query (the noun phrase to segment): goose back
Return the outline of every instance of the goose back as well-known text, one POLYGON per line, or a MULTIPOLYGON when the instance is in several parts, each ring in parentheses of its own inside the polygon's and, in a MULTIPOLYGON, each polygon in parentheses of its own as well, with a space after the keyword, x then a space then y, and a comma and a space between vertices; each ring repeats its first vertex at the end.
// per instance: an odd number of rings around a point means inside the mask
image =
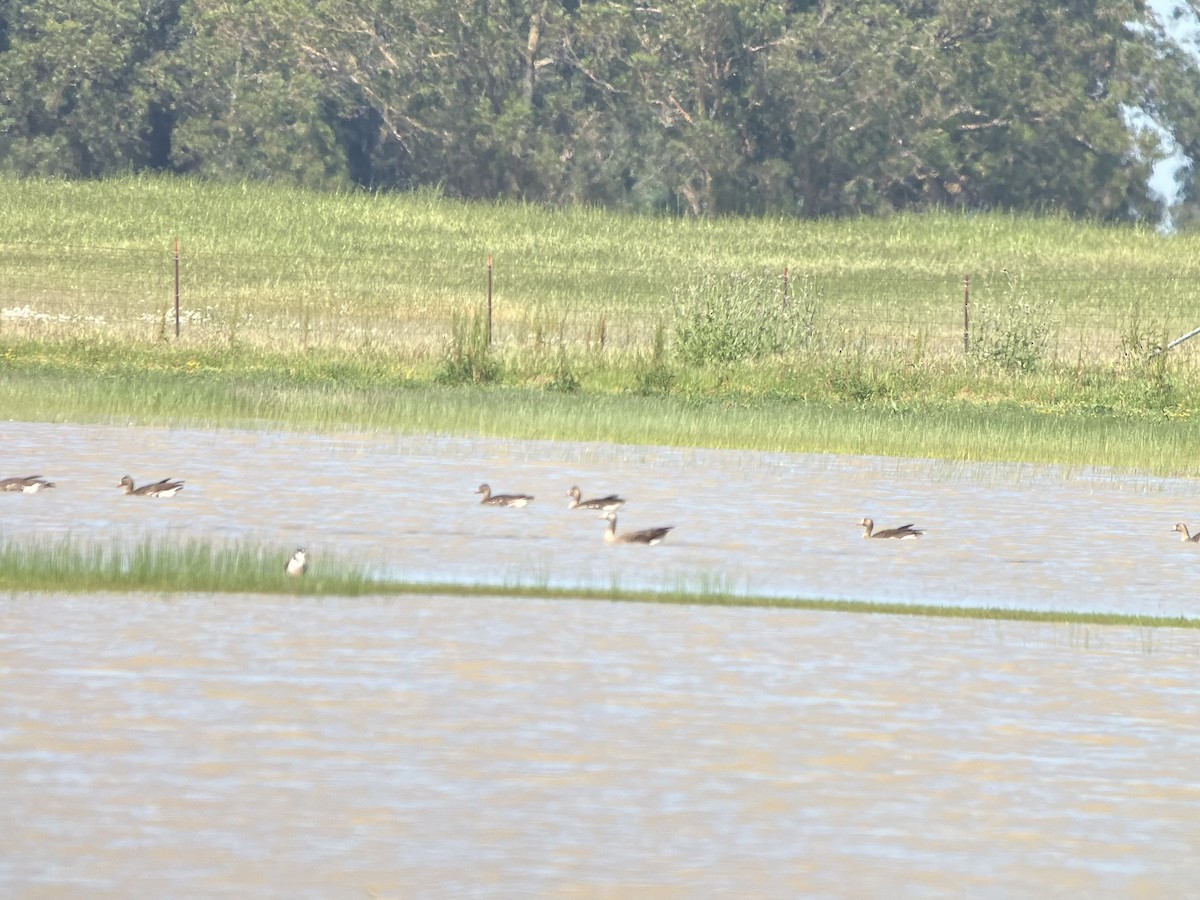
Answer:
POLYGON ((863 538, 868 539, 913 539, 920 538, 925 531, 917 528, 911 523, 892 528, 875 531, 873 519, 869 518, 861 518, 858 525, 864 529, 863 538))
POLYGON ((520 508, 526 506, 535 499, 532 495, 522 494, 492 494, 490 486, 485 482, 474 492, 482 495, 481 504, 491 506, 520 508))

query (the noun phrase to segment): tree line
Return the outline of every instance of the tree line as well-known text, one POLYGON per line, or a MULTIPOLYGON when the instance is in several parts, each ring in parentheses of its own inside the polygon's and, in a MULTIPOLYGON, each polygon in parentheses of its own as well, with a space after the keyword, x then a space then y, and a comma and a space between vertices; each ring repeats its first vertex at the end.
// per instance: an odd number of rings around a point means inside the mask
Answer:
MULTIPOLYGON (((362 186, 378 190, 433 188, 463 198, 504 198, 705 216, 737 213, 815 217, 925 208, 1056 210, 1103 220, 1157 219, 1162 208, 1145 190, 1150 166, 1162 153, 1153 134, 1128 127, 1130 110, 1142 109, 1168 128, 1185 154, 1200 154, 1200 81, 1194 61, 1154 30, 1140 0, 847 0, 680 0, 57 0, 0 0, 0 172, 92 178, 133 171, 159 171, 222 179, 279 179, 316 187, 362 186)), ((1193 176, 1184 191, 1191 206, 1198 200, 1193 176)))

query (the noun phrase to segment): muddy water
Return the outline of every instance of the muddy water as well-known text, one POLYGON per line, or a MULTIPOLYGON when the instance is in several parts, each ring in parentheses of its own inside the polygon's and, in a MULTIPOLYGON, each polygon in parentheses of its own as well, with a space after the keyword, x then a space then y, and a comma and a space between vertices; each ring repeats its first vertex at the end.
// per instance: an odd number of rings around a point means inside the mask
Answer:
MULTIPOLYGON (((971 622, 792 611, 451 598, 78 597, 0 596, 0 897, 257 896, 319 897, 714 896, 1187 896, 1200 881, 1200 634, 1184 630, 971 622)), ((367 558, 385 575, 458 581, 661 586, 710 578, 754 592, 1198 615, 1190 580, 1200 548, 1179 544, 1169 526, 1188 517, 1194 483, 1019 467, 433 438, 294 435, 1 424, 2 475, 42 471, 60 486, 41 495, 0 495, 0 536, 174 534, 278 541, 283 559, 295 545, 367 558), (570 484, 629 496, 620 527, 678 526, 661 547, 607 547, 598 518, 565 509, 570 484), (172 501, 127 499, 114 486, 126 471, 140 481, 172 475, 189 483, 172 501), (855 519, 925 525, 926 539, 898 544, 861 541, 855 519), (472 492, 481 481, 538 495, 524 510, 483 509, 472 492)))
POLYGON ((190 597, 161 600, 36 595, 0 598, 0 894, 6 897, 255 896, 320 897, 834 897, 1191 896, 1200 880, 1200 634, 1184 630, 973 622, 773 610, 453 598, 313 599, 190 597))
POLYGON ((1098 472, 1065 473, 1050 467, 951 464, 927 461, 425 437, 322 435, 2 423, 2 474, 47 473, 60 487, 36 496, 0 494, 0 535, 71 534, 83 537, 166 532, 278 542, 282 561, 296 545, 305 545, 316 567, 323 552, 338 551, 369 561, 383 576, 458 582, 647 586, 716 584, 758 594, 1200 616, 1200 599, 1189 586, 1200 557, 1200 545, 1182 545, 1169 530, 1177 520, 1200 526, 1200 486, 1191 480, 1112 477, 1098 472), (574 483, 590 494, 618 491, 630 500, 618 520, 620 529, 675 525, 666 543, 655 548, 604 545, 599 518, 567 508, 566 490, 574 483), (187 480, 185 492, 169 501, 122 497, 114 484, 127 472, 140 483, 170 475, 187 480), (882 526, 914 522, 928 530, 925 539, 900 543, 862 541, 856 521, 870 515, 882 526), (482 508, 474 491, 485 480, 498 492, 525 491, 538 497, 526 510, 482 508))

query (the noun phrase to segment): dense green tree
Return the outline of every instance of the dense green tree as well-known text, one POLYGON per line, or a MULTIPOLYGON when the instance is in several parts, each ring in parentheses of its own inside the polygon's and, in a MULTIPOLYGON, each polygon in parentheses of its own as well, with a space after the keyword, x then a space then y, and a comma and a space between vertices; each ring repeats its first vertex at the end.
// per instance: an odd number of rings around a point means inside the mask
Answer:
POLYGON ((793 194, 803 213, 824 214, 930 204, 1030 208, 1062 206, 1075 213, 1108 217, 1124 214, 1131 200, 1141 200, 1148 164, 1133 157, 1132 137, 1122 123, 1121 104, 1132 99, 1133 73, 1125 68, 1126 53, 1119 13, 1127 7, 1114 3, 1090 13, 1058 6, 1040 13, 1018 4, 948 0, 924 10, 880 3, 831 4, 800 19, 782 46, 772 53, 760 88, 772 122, 782 123, 772 149, 784 156, 792 190, 775 189, 774 194, 793 194))
POLYGON ((313 186, 349 185, 348 164, 326 111, 327 90, 321 79, 313 75, 300 49, 303 40, 295 26, 307 14, 308 4, 291 0, 188 0, 181 18, 182 41, 166 68, 176 120, 172 143, 171 164, 177 171, 216 177, 265 179, 278 178, 313 186))
MULTIPOLYGON (((1144 182, 1158 151, 1153 140, 1128 128, 1129 109, 1140 108, 1170 128, 1190 156, 1200 153, 1196 60, 1129 23, 1147 19, 1140 0, 1033 0, 1025 5, 988 0, 782 0, 695 0, 652 6, 636 0, 225 0, 52 0, 37 4, 0 0, 0 170, 93 177, 124 170, 161 169, 220 178, 277 178, 314 186, 362 185, 385 190, 435 185, 452 195, 665 210, 698 216, 733 212, 832 215, 939 206, 1057 209, 1107 219, 1158 215, 1144 182)), ((1191 174, 1186 194, 1194 207, 1200 200, 1191 174)))
POLYGON ((0 14, 0 99, 0 158, 8 171, 91 177, 128 169, 160 168, 166 165, 171 119, 168 100, 156 68, 174 47, 174 30, 183 0, 146 0, 139 6, 112 0, 48 0, 42 3, 6 3, 0 14))

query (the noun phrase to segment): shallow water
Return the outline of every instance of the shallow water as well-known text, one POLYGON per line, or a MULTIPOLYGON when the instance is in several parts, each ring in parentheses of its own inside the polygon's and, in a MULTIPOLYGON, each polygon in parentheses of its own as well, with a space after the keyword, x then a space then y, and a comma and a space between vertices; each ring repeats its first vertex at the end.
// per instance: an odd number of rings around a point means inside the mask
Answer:
POLYGON ((0 891, 4 897, 128 896, 449 897, 479 896, 830 897, 1189 896, 1200 881, 1200 693, 1200 634, 1195 631, 970 621, 756 609, 450 598, 299 599, 189 596, 170 599, 27 595, 0 599, 0 891))
POLYGON ((335 435, 2 423, 3 475, 43 472, 59 487, 37 495, 0 494, 0 535, 71 534, 80 537, 174 533, 278 542, 282 564, 295 546, 305 545, 316 568, 324 551, 366 560, 385 577, 442 581, 627 587, 722 586, 757 594, 1183 616, 1200 616, 1200 598, 1187 587, 1200 556, 1200 545, 1183 545, 1169 529, 1197 512, 1195 480, 1115 476, 1024 465, 969 465, 916 460, 435 437, 335 435), (616 491, 629 499, 619 518, 620 530, 675 525, 666 542, 656 547, 605 545, 597 516, 567 509, 567 489, 576 483, 588 496, 616 491), (170 501, 123 497, 115 484, 127 472, 140 484, 170 475, 187 480, 186 491, 170 501), (881 527, 913 521, 928 532, 921 541, 862 541, 856 521, 871 515, 881 527), (482 508, 474 491, 485 480, 498 492, 529 492, 538 499, 521 510, 482 508))
MULTIPOLYGON (((0 896, 643 896, 1186 896, 1200 880, 1200 690, 1200 633, 1188 630, 984 622, 779 610, 452 598, 139 597, 18 595, 0 601, 0 896)), ((0 535, 138 536, 156 532, 279 543, 282 564, 295 545, 368 559, 386 576, 453 581, 665 586, 711 579, 757 593, 1189 615, 1200 605, 1187 586, 1198 548, 1178 543, 1170 524, 1186 518, 1195 483, 1021 466, 967 466, 921 461, 482 440, 2 424, 3 475, 42 471, 60 486, 40 495, 0 495, 0 535), (620 527, 678 526, 659 547, 607 547, 598 518, 565 509, 570 484, 629 497, 620 527), (176 499, 124 498, 115 483, 126 471, 140 483, 173 474, 189 483, 176 499), (481 481, 538 495, 525 510, 483 509, 473 491, 481 481), (863 542, 855 520, 926 526, 923 541, 863 542)))

